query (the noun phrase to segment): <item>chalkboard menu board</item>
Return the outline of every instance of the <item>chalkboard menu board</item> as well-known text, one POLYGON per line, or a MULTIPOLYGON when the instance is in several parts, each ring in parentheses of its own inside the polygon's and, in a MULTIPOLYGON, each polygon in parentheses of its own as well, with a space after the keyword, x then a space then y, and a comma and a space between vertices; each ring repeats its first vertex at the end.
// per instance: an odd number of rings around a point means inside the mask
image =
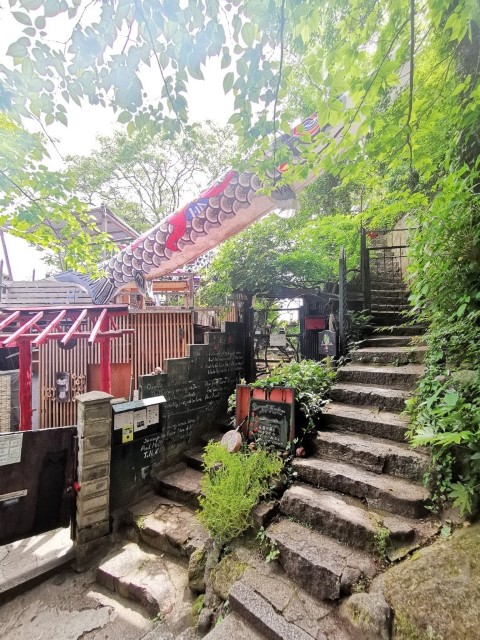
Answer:
POLYGON ((163 395, 166 399, 166 403, 160 407, 163 441, 170 443, 187 443, 193 434, 200 434, 211 430, 216 420, 226 415, 228 397, 235 389, 236 384, 243 374, 244 352, 244 329, 241 323, 223 323, 222 332, 206 333, 206 344, 189 346, 189 357, 167 360, 165 373, 153 375, 141 376, 139 384, 140 395, 142 399, 163 395))
POLYGON ((256 438, 266 443, 281 447, 285 447, 289 441, 292 423, 292 404, 284 402, 280 402, 251 398, 249 409, 248 426, 249 432, 252 432, 256 438))

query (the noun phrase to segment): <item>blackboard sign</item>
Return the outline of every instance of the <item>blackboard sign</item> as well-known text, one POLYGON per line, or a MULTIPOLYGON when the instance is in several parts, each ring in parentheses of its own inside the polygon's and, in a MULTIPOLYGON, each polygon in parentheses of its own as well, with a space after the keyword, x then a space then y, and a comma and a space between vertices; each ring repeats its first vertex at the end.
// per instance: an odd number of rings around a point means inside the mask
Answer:
POLYGON ((324 355, 337 356, 337 349, 336 332, 326 330, 319 333, 319 353, 324 355))
POLYGON ((248 426, 249 434, 252 433, 254 437, 266 443, 285 448, 290 438, 292 423, 292 405, 289 403, 251 398, 250 402, 248 426))
POLYGON ((160 409, 161 433, 165 443, 183 443, 187 444, 192 435, 202 434, 212 429, 216 419, 220 419, 226 415, 228 397, 234 391, 236 384, 243 374, 244 352, 244 326, 237 323, 225 323, 220 333, 206 333, 206 344, 190 345, 188 357, 167 360, 165 373, 140 377, 139 388, 142 399, 163 395, 167 401, 160 409))
POLYGON ((151 489, 151 476, 153 466, 162 449, 162 439, 160 433, 153 433, 132 441, 127 446, 123 445, 113 446, 111 457, 110 496, 110 509, 114 510, 129 504, 151 489))

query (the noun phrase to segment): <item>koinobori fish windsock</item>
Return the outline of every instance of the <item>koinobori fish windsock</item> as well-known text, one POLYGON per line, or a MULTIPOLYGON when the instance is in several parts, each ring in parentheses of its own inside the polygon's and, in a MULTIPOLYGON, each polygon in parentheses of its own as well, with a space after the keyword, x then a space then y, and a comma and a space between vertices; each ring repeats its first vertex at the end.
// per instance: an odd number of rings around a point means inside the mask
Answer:
MULTIPOLYGON (((95 279, 73 271, 64 272, 53 276, 56 280, 76 284, 87 291, 95 304, 106 304, 127 284, 134 282, 142 293, 146 293, 148 282, 172 272, 195 259, 246 227, 265 214, 275 209, 287 209, 296 208, 295 193, 314 179, 313 173, 301 182, 291 186, 283 185, 274 189, 268 196, 264 194, 262 181, 254 173, 231 170, 207 189, 196 199, 191 201, 178 211, 169 215, 114 256, 101 268, 105 275, 95 279)), ((313 139, 320 132, 316 115, 312 115, 292 130, 292 136, 283 142, 295 149, 299 139, 299 132, 308 131, 313 139)), ((338 127, 329 130, 329 137, 335 139, 342 129, 338 127)), ((279 176, 285 167, 281 166, 276 170, 279 176)))

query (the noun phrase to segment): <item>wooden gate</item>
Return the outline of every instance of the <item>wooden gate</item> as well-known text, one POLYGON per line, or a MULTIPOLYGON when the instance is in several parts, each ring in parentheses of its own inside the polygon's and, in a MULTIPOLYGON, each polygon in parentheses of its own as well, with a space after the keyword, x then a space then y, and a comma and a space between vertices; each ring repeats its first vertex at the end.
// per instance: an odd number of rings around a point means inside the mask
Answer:
POLYGON ((2 545, 54 529, 68 526, 74 513, 75 501, 73 486, 76 460, 76 427, 59 428, 20 432, 0 433, 0 545, 2 545))

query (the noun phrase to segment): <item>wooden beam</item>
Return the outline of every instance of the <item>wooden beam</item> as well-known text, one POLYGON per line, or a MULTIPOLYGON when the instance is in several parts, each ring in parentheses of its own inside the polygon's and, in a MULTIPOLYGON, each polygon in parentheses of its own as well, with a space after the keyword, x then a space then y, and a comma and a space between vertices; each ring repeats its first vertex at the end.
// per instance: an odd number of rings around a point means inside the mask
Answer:
POLYGON ((3 342, 3 346, 8 346, 12 343, 16 341, 18 338, 24 334, 43 317, 43 312, 39 312, 36 314, 6 339, 3 342))
POLYGON ((99 333, 101 327, 107 314, 108 311, 105 307, 101 313, 98 318, 93 328, 89 338, 88 337, 88 341, 91 345, 92 344, 94 343, 98 333, 99 333))
POLYGON ((59 313, 45 328, 33 341, 33 345, 37 346, 44 343, 49 335, 53 329, 55 329, 67 313, 65 309, 59 313))
POLYGON ((83 320, 87 315, 88 309, 84 308, 77 318, 73 323, 69 330, 66 334, 61 340, 61 344, 66 344, 71 338, 78 328, 83 320))
MULTIPOLYGON (((100 345, 100 352, 101 388, 100 390, 111 394, 111 343, 109 337, 102 337, 100 345)), ((102 330, 108 331, 109 321, 108 317, 103 319, 102 324, 102 330)))
POLYGON ((21 312, 20 311, 16 311, 0 322, 0 331, 10 324, 10 323, 14 321, 19 317, 21 312))

